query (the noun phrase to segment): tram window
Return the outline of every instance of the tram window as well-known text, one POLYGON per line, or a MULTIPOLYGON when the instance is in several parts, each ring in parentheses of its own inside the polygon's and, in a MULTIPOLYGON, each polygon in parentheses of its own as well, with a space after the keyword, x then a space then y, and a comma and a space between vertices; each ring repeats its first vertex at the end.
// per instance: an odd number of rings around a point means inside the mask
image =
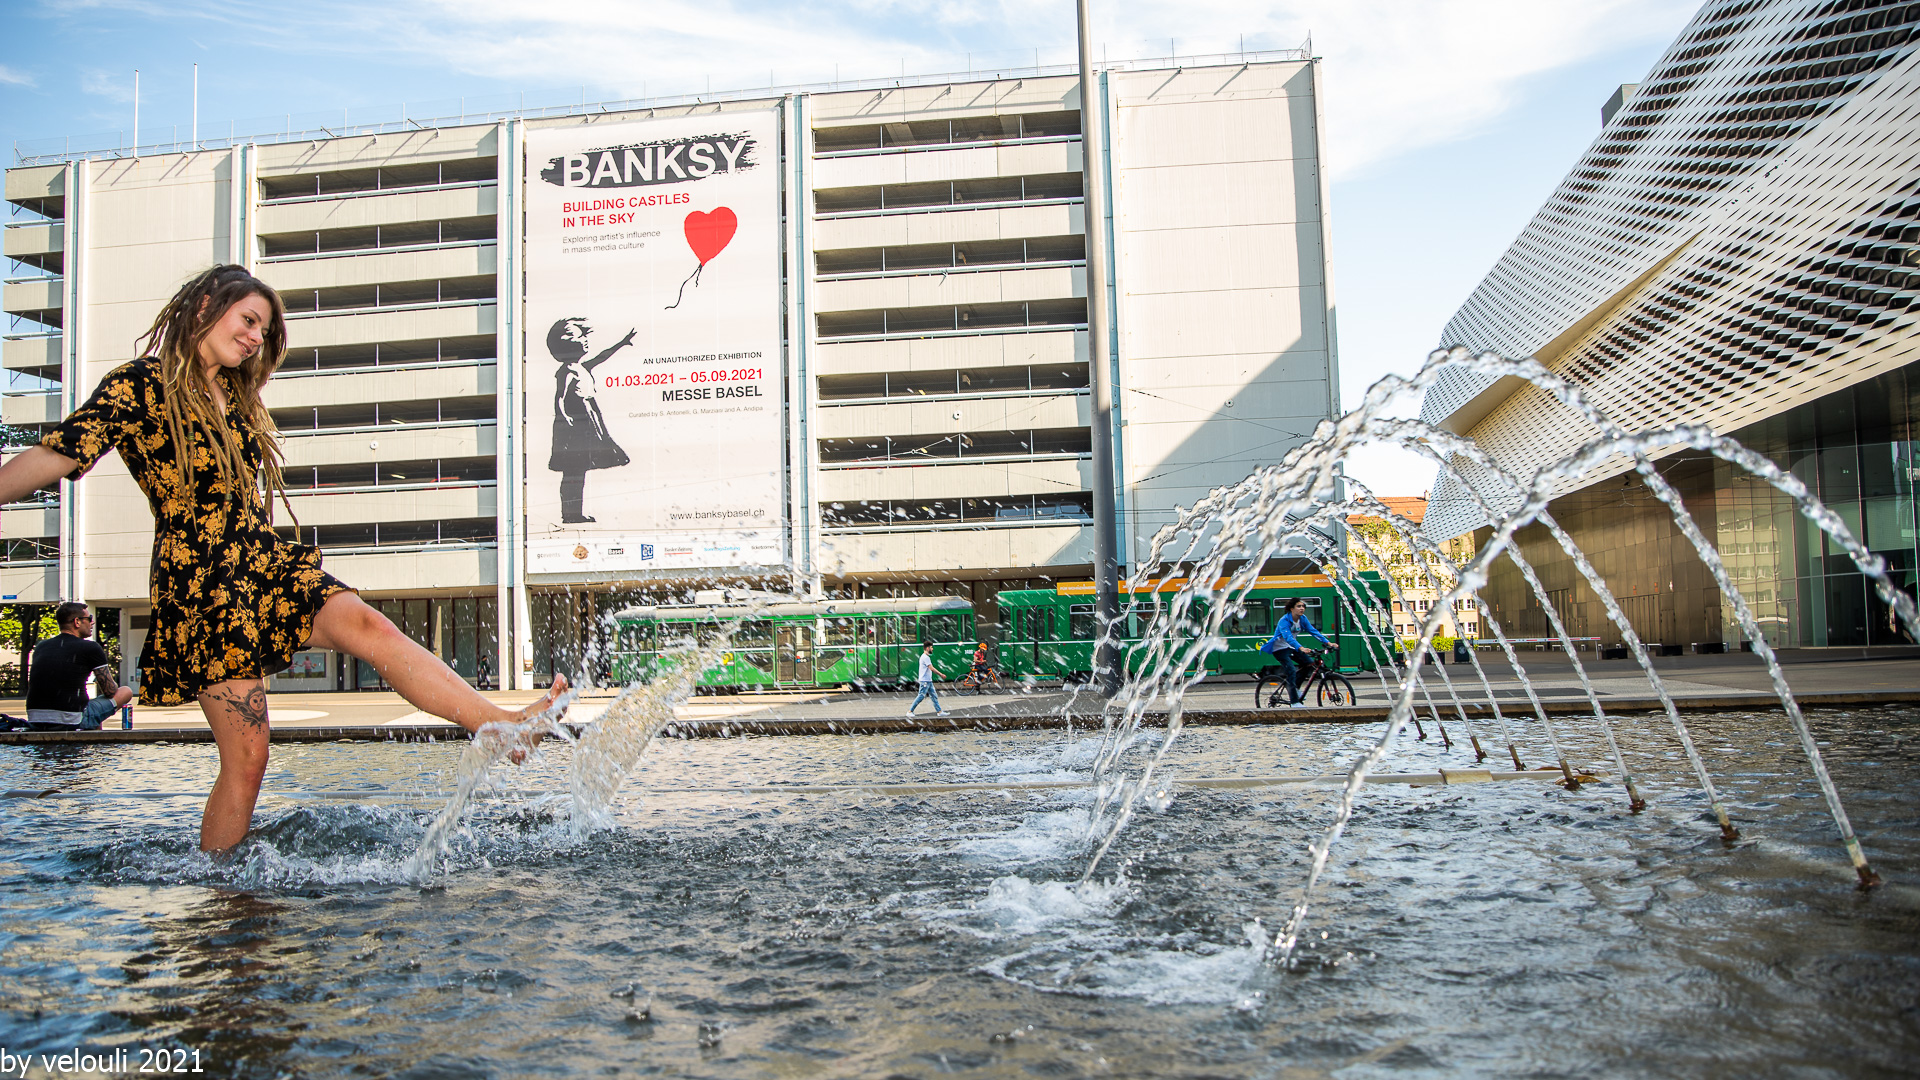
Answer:
POLYGON ((961 641, 961 624, 959 615, 943 614, 921 616, 921 638, 922 642, 945 643, 961 641))
POLYGON ((826 620, 825 641, 826 646, 853 646, 858 644, 857 625, 854 620, 845 618, 834 618, 826 620))
POLYGON ((1225 628, 1228 635, 1238 635, 1271 634, 1272 628, 1270 601, 1250 599, 1240 603, 1246 609, 1241 614, 1228 616, 1225 628))
POLYGON ((619 638, 621 649, 627 651, 652 651, 655 647, 654 641, 653 624, 647 623, 629 623, 621 626, 619 638))
POLYGON ((1093 640, 1096 619, 1095 610, 1092 605, 1074 605, 1069 610, 1069 639, 1074 640, 1093 640))
POLYGON ((1128 605, 1126 612, 1127 637, 1136 639, 1143 638, 1149 631, 1157 614, 1157 607, 1150 603, 1128 605))
POLYGON ((765 648, 772 646, 773 636, 773 627, 771 623, 761 620, 744 620, 734 634, 732 640, 733 645, 738 648, 765 648))
POLYGON ((871 620, 871 624, 876 627, 879 644, 897 644, 901 639, 900 620, 892 617, 871 620))
POLYGON ((1044 630, 1046 612, 1042 609, 1015 609, 1013 613, 1013 639, 1020 641, 1038 641, 1047 639, 1044 630))
POLYGON ((668 648, 693 644, 696 632, 696 624, 689 622, 672 622, 659 625, 661 648, 668 648))

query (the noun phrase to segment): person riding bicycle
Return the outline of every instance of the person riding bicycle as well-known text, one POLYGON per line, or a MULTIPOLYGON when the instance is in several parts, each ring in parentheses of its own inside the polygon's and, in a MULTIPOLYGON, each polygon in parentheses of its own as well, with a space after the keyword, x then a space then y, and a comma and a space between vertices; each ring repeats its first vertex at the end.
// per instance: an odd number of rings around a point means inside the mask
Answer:
POLYGON ((986 678, 991 670, 989 660, 989 650, 986 642, 978 642, 972 658, 972 665, 971 674, 977 678, 986 678))
POLYGON ((1282 614, 1272 637, 1260 647, 1260 651, 1272 653, 1281 668, 1288 687, 1289 705, 1296 708, 1304 705, 1299 676, 1307 670, 1306 654, 1316 654, 1320 651, 1302 646, 1297 635, 1303 632, 1309 633, 1329 649, 1334 645, 1306 616, 1306 601, 1302 598, 1293 598, 1282 602, 1282 614))

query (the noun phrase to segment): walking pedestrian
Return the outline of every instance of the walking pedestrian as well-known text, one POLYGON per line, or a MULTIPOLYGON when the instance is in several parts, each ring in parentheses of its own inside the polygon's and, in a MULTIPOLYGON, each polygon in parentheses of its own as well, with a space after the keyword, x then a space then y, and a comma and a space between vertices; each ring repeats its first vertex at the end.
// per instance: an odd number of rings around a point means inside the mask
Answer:
POLYGON ((929 642, 923 644, 923 651, 919 659, 918 676, 918 693, 906 714, 910 717, 914 716, 918 706, 923 700, 931 699, 935 709, 935 716, 944 715, 937 693, 935 682, 936 674, 934 669, 932 653, 933 645, 929 642))

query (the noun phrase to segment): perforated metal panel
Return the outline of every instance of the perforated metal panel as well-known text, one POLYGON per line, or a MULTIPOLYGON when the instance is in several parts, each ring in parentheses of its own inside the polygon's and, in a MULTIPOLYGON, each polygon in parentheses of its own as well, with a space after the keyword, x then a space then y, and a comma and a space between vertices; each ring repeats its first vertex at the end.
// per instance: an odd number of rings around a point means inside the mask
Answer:
MULTIPOLYGON (((1533 356, 1582 385, 1595 402, 1630 429, 1686 421, 1732 430, 1919 358, 1914 309, 1920 266, 1920 4, 1749 2, 1705 6, 1449 324, 1442 344, 1533 356)), ((1430 390, 1422 411, 1428 420, 1472 435, 1507 467, 1526 476, 1595 434, 1589 426, 1530 387, 1509 396, 1490 379, 1456 375, 1430 390)), ((1484 521, 1453 483, 1438 482, 1425 527, 1434 536, 1454 536, 1484 521)), ((1560 485, 1567 491, 1626 468, 1624 463, 1560 485)))

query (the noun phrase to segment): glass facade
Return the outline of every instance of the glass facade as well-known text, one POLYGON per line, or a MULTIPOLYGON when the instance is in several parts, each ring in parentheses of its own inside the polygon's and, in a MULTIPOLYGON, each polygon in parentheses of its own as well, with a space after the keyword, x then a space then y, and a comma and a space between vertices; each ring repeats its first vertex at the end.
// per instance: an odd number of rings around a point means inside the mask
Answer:
MULTIPOLYGON (((1912 365, 1831 394, 1730 434, 1804 482, 1868 548, 1884 559, 1895 583, 1912 595, 1920 581, 1914 494, 1920 444, 1920 365, 1912 365)), ((1769 643, 1778 647, 1895 645, 1914 643, 1849 557, 1771 486, 1724 462, 1715 464, 1716 541, 1734 583, 1746 597, 1769 643)), ((1724 597, 1722 625, 1731 644, 1745 637, 1724 597)))
MULTIPOLYGON (((481 655, 496 655, 498 647, 498 604, 495 596, 444 598, 386 599, 369 601, 370 605, 386 615, 401 631, 439 657, 470 683, 478 682, 478 660, 481 655)), ((343 658, 351 672, 343 689, 389 689, 372 664, 356 658, 343 658)), ((492 671, 491 686, 499 687, 500 674, 492 671)))

